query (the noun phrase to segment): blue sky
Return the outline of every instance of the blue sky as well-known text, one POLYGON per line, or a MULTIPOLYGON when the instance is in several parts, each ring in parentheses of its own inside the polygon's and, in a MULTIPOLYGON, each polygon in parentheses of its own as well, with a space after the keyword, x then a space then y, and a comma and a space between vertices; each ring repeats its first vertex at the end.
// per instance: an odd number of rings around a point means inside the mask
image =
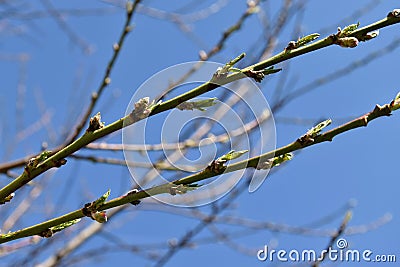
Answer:
MULTIPOLYGON (((0 19, 6 25, 0 31, 0 67, 2 75, 0 90, 0 149, 1 161, 8 161, 39 151, 43 142, 47 142, 50 148, 61 143, 89 101, 91 92, 97 88, 124 22, 124 11, 105 2, 91 1, 59 1, 52 4, 59 9, 107 8, 107 13, 98 15, 66 16, 65 20, 72 31, 94 50, 86 54, 51 17, 25 19, 11 16, 0 19), (29 56, 25 65, 13 59, 22 54, 29 56), (43 126, 35 128, 40 118, 50 120, 43 126), (28 136, 24 137, 24 129, 31 129, 28 136), (20 82, 26 87, 17 87, 20 82)), ((379 118, 366 127, 351 131, 337 137, 330 143, 317 144, 296 154, 292 161, 277 169, 255 193, 243 192, 222 215, 294 226, 316 225, 321 229, 336 229, 344 216, 346 203, 356 204, 348 227, 368 225, 389 213, 393 219, 379 228, 360 234, 344 236, 353 249, 369 249, 377 253, 398 254, 399 213, 398 148, 399 114, 395 113, 391 117, 379 118), (335 215, 322 224, 317 221, 331 214, 335 215)), ((220 37, 221 32, 233 24, 245 9, 245 1, 227 1, 220 11, 204 19, 189 23, 193 34, 185 34, 172 22, 155 18, 143 13, 135 14, 133 31, 129 34, 111 77, 112 82, 96 106, 94 114, 100 111, 106 124, 121 118, 135 90, 152 75, 170 66, 198 59, 198 50, 211 48, 220 37)), ((399 50, 395 49, 366 64, 294 100, 274 114, 276 122, 277 147, 283 146, 295 140, 321 119, 332 118, 334 127, 345 121, 371 111, 375 104, 387 104, 400 90, 397 79, 399 50), (297 124, 287 123, 288 119, 303 119, 305 123, 297 124)), ((93 200, 111 188, 111 197, 117 197, 129 189, 132 180, 126 167, 103 165, 69 159, 67 165, 37 179, 46 182, 47 191, 36 200, 27 217, 17 223, 12 230, 28 226, 79 208, 85 203, 93 200)), ((182 211, 167 212, 169 207, 145 205, 142 207, 129 207, 124 213, 110 220, 103 233, 91 239, 71 256, 77 255, 91 249, 99 249, 95 261, 82 261, 87 266, 107 266, 129 262, 137 266, 152 266, 154 262, 117 248, 111 253, 102 252, 102 247, 115 245, 106 232, 113 234, 125 243, 145 247, 155 244, 166 244, 166 240, 178 238, 197 224, 197 220, 174 214, 182 211)), ((261 84, 262 91, 268 101, 272 101, 281 75, 289 76, 284 90, 295 90, 317 79, 374 54, 400 38, 398 24, 381 30, 378 38, 350 49, 333 46, 291 60, 289 66, 281 64, 282 72, 269 77, 261 84)), ((278 39, 275 53, 281 51, 292 38, 293 27, 300 26, 301 36, 327 29, 324 35, 336 32, 339 21, 350 16, 369 1, 308 1, 299 26, 297 16, 291 18, 278 39)), ((210 226, 194 238, 195 247, 179 251, 166 266, 199 266, 210 265, 255 266, 268 264, 258 262, 256 257, 242 254, 222 242, 207 242, 207 238, 214 236, 210 226)), ((261 249, 267 243, 283 249, 324 249, 330 238, 291 234, 259 230, 234 238, 234 242, 247 249, 261 249)), ((226 44, 224 50, 211 60, 224 63, 244 52, 251 56, 262 47, 260 20, 254 15, 246 21, 241 29, 226 44)), ((383 18, 399 2, 391 1, 377 1, 377 6, 346 24, 359 22, 363 26, 383 18)), ((144 1, 144 5, 172 12, 183 5, 180 1, 144 1)), ((63 245, 58 239, 32 262, 39 263, 63 245)), ((245 231, 241 227, 217 223, 218 230, 235 235, 245 231)), ((8 209, 3 206, 0 215, 6 217, 23 198, 26 191, 22 191, 8 209)), ((11 264, 17 258, 32 251, 33 245, 3 259, 11 264)), ((267 16, 275 16, 280 6, 268 1, 264 6, 267 16)), ((39 2, 28 2, 25 12, 44 10, 44 6, 39 2)), ((121 132, 104 139, 110 142, 121 142, 121 132)), ((122 158, 122 153, 102 152, 102 156, 122 158)), ((92 222, 86 217, 76 228, 88 225, 92 222)), ((155 124, 163 122, 164 114, 153 118, 155 124)), ((342 266, 366 266, 362 263, 342 263, 342 266)), ((0 179, 2 187, 9 181, 3 174, 0 179)), ((206 1, 195 9, 204 8, 214 1, 206 1)), ((216 90, 207 96, 219 96, 220 92, 216 90)), ((200 211, 210 211, 212 206, 205 206, 200 211)), ((269 266, 281 266, 277 262, 269 266)), ((50 241, 44 239, 39 245, 50 241)))

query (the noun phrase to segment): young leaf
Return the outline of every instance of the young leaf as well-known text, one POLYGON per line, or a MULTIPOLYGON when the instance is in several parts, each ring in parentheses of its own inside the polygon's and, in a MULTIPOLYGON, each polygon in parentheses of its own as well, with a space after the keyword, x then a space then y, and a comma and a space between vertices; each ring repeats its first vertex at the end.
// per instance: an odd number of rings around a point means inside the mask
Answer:
POLYGON ((80 219, 77 219, 63 223, 56 226, 50 228, 50 230, 54 233, 60 231, 73 225, 79 222, 82 219, 78 218, 80 219))
POLYGON ((5 204, 7 202, 9 202, 14 198, 15 194, 14 192, 12 193, 8 196, 2 200, 0 200, 0 205, 5 204))
POLYGON ((280 164, 293 158, 293 154, 291 153, 287 153, 279 156, 277 156, 264 162, 259 162, 258 166, 256 167, 258 170, 265 169, 270 169, 273 167, 279 166, 280 164))
POLYGON ((286 47, 285 50, 285 52, 289 52, 289 51, 300 47, 305 45, 310 42, 314 41, 316 39, 321 35, 317 33, 313 33, 313 34, 308 35, 298 39, 295 43, 295 41, 290 41, 286 47))
POLYGON ((212 80, 220 79, 222 77, 226 77, 232 69, 235 64, 244 58, 246 54, 244 53, 243 53, 239 55, 239 56, 225 64, 223 67, 219 67, 215 73, 214 74, 212 80))
POLYGON ((315 137, 320 134, 321 131, 326 127, 331 124, 332 120, 330 119, 328 119, 318 124, 309 130, 307 131, 306 135, 310 136, 311 137, 315 137))
POLYGON ((272 66, 266 69, 262 70, 262 73, 265 75, 273 74, 281 71, 283 69, 274 69, 274 66, 272 66))
POLYGON ((400 99, 400 92, 396 95, 395 99, 396 101, 400 99))
POLYGON ((348 36, 350 34, 354 31, 359 27, 360 23, 358 22, 357 24, 353 24, 346 26, 342 31, 339 27, 338 30, 338 36, 339 38, 348 36))
POLYGON ((143 98, 138 100, 134 105, 134 109, 131 114, 135 120, 139 120, 148 117, 152 110, 162 103, 162 101, 161 100, 156 103, 155 104, 155 100, 152 100, 150 103, 150 99, 149 97, 145 97, 143 98))
POLYGON ((27 167, 32 168, 36 167, 38 164, 44 161, 51 155, 51 151, 43 151, 41 154, 35 157, 30 159, 28 162, 27 167))
POLYGON ((222 68, 227 72, 229 72, 234 65, 245 57, 245 55, 247 54, 243 53, 241 54, 234 59, 225 64, 226 65, 222 68))
POLYGON ((399 92, 394 99, 390 104, 390 107, 392 111, 396 110, 400 108, 400 92, 399 92))
POLYGON ((308 43, 313 41, 318 38, 319 38, 320 34, 318 33, 315 33, 308 35, 301 38, 296 42, 296 48, 303 46, 308 43))
POLYGON ((214 105, 218 102, 216 102, 217 98, 215 96, 214 98, 204 99, 205 100, 187 101, 180 104, 175 108, 178 108, 180 110, 192 110, 197 109, 201 111, 206 111, 206 108, 214 105))
POLYGON ((239 151, 231 150, 231 151, 224 155, 218 158, 217 161, 222 162, 224 162, 238 158, 244 154, 248 152, 248 150, 243 150, 239 151))
POLYGON ((250 78, 252 78, 257 82, 261 82, 265 76, 271 74, 276 73, 282 70, 283 69, 274 69, 274 66, 269 67, 269 68, 257 71, 251 70, 249 70, 243 71, 243 75, 244 74, 250 78))
POLYGON ((105 193, 98 199, 93 202, 93 206, 95 210, 96 210, 102 206, 109 196, 110 194, 110 189, 105 193))

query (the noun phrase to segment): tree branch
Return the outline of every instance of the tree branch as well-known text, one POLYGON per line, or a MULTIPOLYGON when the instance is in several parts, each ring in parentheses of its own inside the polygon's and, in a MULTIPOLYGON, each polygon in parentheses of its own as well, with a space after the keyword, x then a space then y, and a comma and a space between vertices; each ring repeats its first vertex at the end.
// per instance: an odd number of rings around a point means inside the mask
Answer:
MULTIPOLYGON (((92 131, 88 131, 72 143, 54 154, 50 154, 44 159, 42 154, 36 158, 40 157, 41 161, 34 166, 27 165, 24 171, 20 176, 0 190, 0 203, 21 187, 42 173, 53 167, 59 167, 66 163, 65 158, 90 143, 113 132, 117 131, 136 122, 173 108, 186 101, 224 85, 245 77, 244 73, 251 73, 263 70, 276 64, 295 57, 335 44, 339 44, 340 37, 339 32, 329 36, 322 40, 290 50, 286 49, 282 52, 268 59, 250 66, 232 74, 227 73, 227 76, 219 77, 217 80, 213 79, 187 92, 165 102, 155 104, 146 116, 135 116, 137 111, 133 109, 132 113, 108 125, 92 131)), ((359 29, 350 32, 346 37, 354 37, 364 42, 368 33, 375 30, 400 22, 400 11, 397 9, 389 13, 387 17, 381 20, 359 29)), ((237 165, 233 168, 243 168, 245 167, 237 165)), ((225 66, 234 66, 229 63, 225 66)), ((249 163, 254 165, 255 160, 249 163)), ((299 144, 297 149, 302 148, 299 144)), ((290 149, 297 147, 288 147, 290 149)), ((204 178, 209 178, 205 175, 204 178)), ((233 171, 238 169, 231 169, 233 171)))
MULTIPOLYGON (((133 191, 127 194, 104 203, 96 210, 102 211, 130 203, 137 203, 142 199, 152 196, 165 193, 171 193, 172 186, 189 185, 225 173, 231 172, 246 168, 257 168, 259 164, 275 157, 299 150, 316 144, 328 141, 332 141, 334 137, 348 131, 361 127, 367 126, 369 122, 377 118, 385 116, 390 116, 392 112, 400 108, 400 92, 393 101, 382 106, 376 105, 372 111, 358 118, 317 136, 310 136, 304 135, 292 143, 280 148, 258 156, 232 164, 222 168, 208 168, 198 173, 176 180, 171 183, 159 185, 145 190, 137 191, 133 191)), ((3 243, 21 238, 40 234, 47 231, 52 227, 84 217, 84 209, 79 209, 59 217, 18 231, 0 235, 0 243, 3 243)))

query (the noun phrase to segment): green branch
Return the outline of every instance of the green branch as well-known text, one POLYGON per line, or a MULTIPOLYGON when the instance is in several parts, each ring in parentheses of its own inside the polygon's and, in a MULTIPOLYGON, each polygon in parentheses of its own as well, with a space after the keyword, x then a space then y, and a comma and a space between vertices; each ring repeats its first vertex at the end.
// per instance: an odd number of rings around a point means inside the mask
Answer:
MULTIPOLYGON (((0 190, 0 204, 13 193, 42 173, 53 167, 59 167, 66 163, 65 158, 77 151, 88 144, 98 139, 148 117, 174 108, 182 103, 200 95, 213 90, 221 86, 246 77, 245 73, 255 71, 263 70, 276 64, 297 56, 335 44, 339 44, 338 40, 343 37, 337 33, 329 36, 322 40, 298 47, 289 51, 286 49, 282 52, 266 60, 253 65, 231 74, 223 75, 217 79, 214 77, 209 81, 187 92, 165 102, 154 104, 150 109, 146 109, 147 113, 138 114, 136 109, 130 114, 106 126, 97 129, 93 131, 88 131, 79 138, 69 145, 32 167, 26 166, 24 172, 18 177, 0 190)), ((368 34, 372 31, 400 22, 399 10, 395 10, 389 13, 387 17, 379 21, 359 29, 354 30, 348 34, 344 38, 354 37, 361 41, 365 41, 368 34)))
POLYGON ((45 222, 20 230, 0 235, 0 244, 21 238, 36 235, 42 235, 55 227, 89 215, 87 211, 88 207, 96 207, 91 212, 95 212, 102 211, 130 203, 136 205, 140 203, 140 200, 152 196, 165 193, 173 195, 187 192, 196 189, 198 185, 193 184, 218 175, 252 167, 257 169, 270 160, 316 144, 328 141, 332 141, 334 137, 348 131, 358 128, 367 126, 369 122, 377 118, 385 116, 390 116, 392 112, 400 108, 400 92, 393 101, 383 106, 376 105, 372 111, 360 117, 322 134, 321 130, 330 123, 326 121, 318 125, 290 144, 270 152, 226 166, 222 164, 234 156, 239 156, 246 151, 232 152, 228 153, 228 158, 220 158, 210 164, 207 168, 200 172, 174 181, 171 183, 164 184, 144 190, 138 191, 134 190, 125 195, 111 200, 107 202, 102 201, 99 205, 99 200, 88 204, 83 208, 45 222))

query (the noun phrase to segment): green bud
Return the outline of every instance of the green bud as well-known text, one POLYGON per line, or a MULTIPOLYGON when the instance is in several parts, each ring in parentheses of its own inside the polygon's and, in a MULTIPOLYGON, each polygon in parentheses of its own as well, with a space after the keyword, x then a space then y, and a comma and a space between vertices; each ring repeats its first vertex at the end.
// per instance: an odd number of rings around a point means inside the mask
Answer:
POLYGON ((105 202, 109 196, 110 194, 110 189, 105 193, 98 199, 93 202, 93 206, 95 210, 96 210, 102 206, 105 202))
POLYGON ((170 194, 173 195, 180 194, 184 194, 190 191, 193 191, 199 188, 201 186, 197 184, 193 184, 185 185, 181 184, 179 185, 171 184, 170 189, 170 194))
POLYGON ((293 154, 291 153, 287 153, 276 157, 275 156, 272 163, 272 167, 274 167, 278 166, 282 163, 286 161, 288 161, 292 159, 293 158, 293 154))
POLYGON ((248 150, 244 150, 240 151, 231 150, 231 151, 224 155, 218 158, 216 161, 220 162, 224 162, 238 158, 244 154, 248 152, 248 150))
POLYGON ((308 43, 313 41, 318 38, 319 38, 320 34, 318 33, 315 33, 308 35, 301 38, 296 42, 296 48, 300 47, 308 43))
POLYGON ((399 92, 391 103, 390 106, 390 107, 392 111, 396 110, 400 108, 400 92, 399 92))
POLYGON ((306 134, 307 135, 313 138, 320 134, 321 131, 326 127, 331 124, 332 120, 330 119, 328 119, 318 124, 309 130, 306 134))

